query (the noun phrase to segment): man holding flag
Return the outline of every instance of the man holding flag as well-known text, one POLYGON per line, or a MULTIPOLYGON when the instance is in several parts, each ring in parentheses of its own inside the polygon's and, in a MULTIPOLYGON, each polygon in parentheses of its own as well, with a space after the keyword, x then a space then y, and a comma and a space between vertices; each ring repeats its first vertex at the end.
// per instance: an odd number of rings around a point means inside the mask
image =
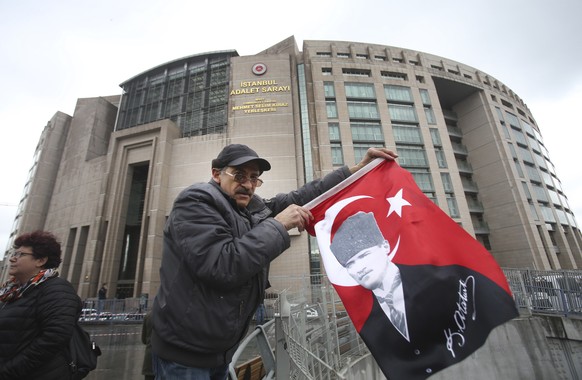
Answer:
POLYGON ((309 232, 316 235, 327 275, 338 293, 354 325, 387 378, 392 379, 423 379, 462 360, 482 346, 493 328, 517 316, 517 311, 505 277, 494 259, 481 245, 420 191, 409 173, 394 162, 377 160, 304 207, 311 209, 314 219, 307 228, 309 232))
POLYGON ((240 342, 245 336, 253 315, 262 301, 268 284, 269 263, 290 247, 291 239, 287 231, 296 227, 301 232, 312 217, 311 213, 302 206, 358 171, 374 158, 393 160, 397 155, 384 148, 370 148, 366 155, 358 165, 340 168, 289 193, 283 193, 265 200, 254 193, 262 184, 261 174, 271 169, 270 163, 245 144, 231 144, 224 147, 210 165, 211 179, 206 183, 194 184, 183 190, 177 197, 164 229, 163 254, 160 270, 160 286, 154 302, 152 315, 153 327, 151 337, 154 370, 158 379, 203 379, 222 380, 226 378, 228 366, 240 342))

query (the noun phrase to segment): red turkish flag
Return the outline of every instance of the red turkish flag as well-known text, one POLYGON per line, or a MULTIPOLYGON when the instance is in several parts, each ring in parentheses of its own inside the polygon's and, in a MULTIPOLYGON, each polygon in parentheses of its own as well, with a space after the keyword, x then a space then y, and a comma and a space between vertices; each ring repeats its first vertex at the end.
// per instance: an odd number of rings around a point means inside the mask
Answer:
POLYGON ((327 276, 340 296, 354 325, 388 379, 423 379, 465 358, 484 344, 492 329, 518 315, 507 281, 501 269, 486 249, 421 192, 409 172, 401 168, 396 162, 377 159, 332 189, 305 206, 311 210, 314 219, 307 229, 309 233, 316 236, 327 276), (378 281, 371 281, 380 267, 385 272, 378 281), (371 265, 369 261, 379 249, 383 252, 371 265))

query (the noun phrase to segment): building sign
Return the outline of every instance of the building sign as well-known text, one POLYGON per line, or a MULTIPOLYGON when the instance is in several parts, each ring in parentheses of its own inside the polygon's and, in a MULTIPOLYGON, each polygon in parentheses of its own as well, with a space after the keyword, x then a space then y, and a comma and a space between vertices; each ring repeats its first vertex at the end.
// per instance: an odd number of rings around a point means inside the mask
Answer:
POLYGON ((288 107, 290 102, 279 99, 276 100, 268 98, 269 95, 275 95, 290 94, 291 90, 291 85, 282 85, 275 80, 260 80, 256 81, 240 81, 238 88, 234 88, 230 91, 230 95, 233 99, 233 104, 238 103, 232 107, 232 111, 238 112, 241 111, 246 114, 256 113, 275 112, 281 107, 288 107), (250 95, 247 100, 245 95, 250 95))
POLYGON ((240 82, 238 89, 234 89, 230 91, 230 96, 245 94, 261 94, 270 93, 291 92, 291 85, 279 85, 276 80, 262 80, 260 81, 244 81, 240 82))
POLYGON ((288 107, 288 102, 282 102, 270 99, 262 98, 256 98, 251 101, 245 102, 241 105, 231 107, 233 111, 242 111, 246 114, 272 112, 276 112, 279 107, 288 107))

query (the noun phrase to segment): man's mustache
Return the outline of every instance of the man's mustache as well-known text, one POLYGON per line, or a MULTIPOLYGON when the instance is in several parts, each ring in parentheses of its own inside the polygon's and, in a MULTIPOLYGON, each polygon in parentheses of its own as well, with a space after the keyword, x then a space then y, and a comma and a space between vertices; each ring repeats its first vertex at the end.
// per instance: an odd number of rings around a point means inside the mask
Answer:
POLYGON ((235 194, 240 194, 250 196, 252 196, 252 192, 248 190, 243 188, 244 189, 237 189, 235 192, 235 194))

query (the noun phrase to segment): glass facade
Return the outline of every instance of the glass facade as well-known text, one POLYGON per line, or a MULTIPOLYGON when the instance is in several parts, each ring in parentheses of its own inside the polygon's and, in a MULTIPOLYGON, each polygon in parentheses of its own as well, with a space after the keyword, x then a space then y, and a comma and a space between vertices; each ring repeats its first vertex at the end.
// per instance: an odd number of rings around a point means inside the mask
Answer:
POLYGON ((227 122, 230 57, 237 55, 233 52, 217 54, 197 56, 173 62, 161 67, 155 68, 122 84, 123 93, 116 130, 121 130, 163 119, 171 119, 179 126, 183 136, 194 136, 218 133, 226 131, 227 122))

